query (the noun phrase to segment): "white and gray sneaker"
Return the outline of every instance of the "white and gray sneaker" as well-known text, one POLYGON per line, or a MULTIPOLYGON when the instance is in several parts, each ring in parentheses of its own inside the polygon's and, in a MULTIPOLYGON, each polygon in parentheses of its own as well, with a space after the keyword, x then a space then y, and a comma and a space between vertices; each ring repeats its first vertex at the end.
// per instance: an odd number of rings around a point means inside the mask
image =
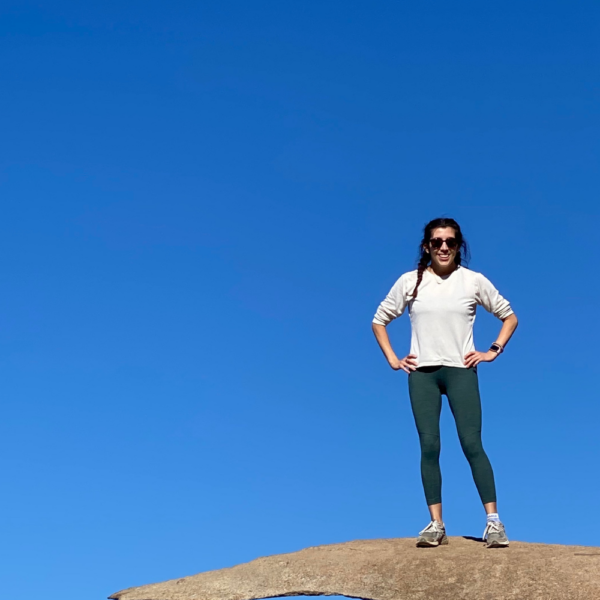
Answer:
POLYGON ((498 521, 492 521, 487 523, 487 524, 482 537, 488 548, 492 548, 505 547, 509 546, 509 541, 506 534, 504 525, 498 521))
POLYGON ((419 547, 434 547, 448 544, 448 539, 446 535, 445 526, 441 523, 437 521, 431 521, 419 534, 416 545, 419 547))

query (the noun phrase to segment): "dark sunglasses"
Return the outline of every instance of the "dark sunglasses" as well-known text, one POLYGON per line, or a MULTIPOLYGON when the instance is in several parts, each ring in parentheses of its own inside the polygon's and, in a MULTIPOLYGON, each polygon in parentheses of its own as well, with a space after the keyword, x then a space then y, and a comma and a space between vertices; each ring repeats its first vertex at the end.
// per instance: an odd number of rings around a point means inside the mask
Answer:
POLYGON ((444 240, 441 238, 432 238, 429 243, 430 243, 432 247, 436 249, 440 249, 445 242, 450 250, 454 249, 459 245, 455 237, 451 237, 444 240))

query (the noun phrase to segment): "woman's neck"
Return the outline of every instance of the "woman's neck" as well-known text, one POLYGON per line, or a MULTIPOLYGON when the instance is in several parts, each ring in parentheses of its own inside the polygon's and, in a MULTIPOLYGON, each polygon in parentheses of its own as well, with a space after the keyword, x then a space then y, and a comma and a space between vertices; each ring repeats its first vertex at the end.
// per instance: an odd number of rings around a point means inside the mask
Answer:
POLYGON ((459 266, 454 263, 445 267, 437 266, 432 263, 428 266, 428 270, 432 272, 439 277, 443 277, 447 276, 457 269, 459 266))

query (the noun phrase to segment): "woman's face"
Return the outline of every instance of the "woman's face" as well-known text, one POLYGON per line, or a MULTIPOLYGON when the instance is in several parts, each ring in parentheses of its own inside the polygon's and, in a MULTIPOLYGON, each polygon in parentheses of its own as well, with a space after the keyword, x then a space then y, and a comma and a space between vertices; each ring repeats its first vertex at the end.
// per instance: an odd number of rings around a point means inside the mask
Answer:
POLYGON ((430 254, 433 267, 437 267, 440 270, 445 270, 454 265, 454 259, 459 249, 456 241, 455 230, 451 227, 437 228, 432 231, 430 242, 425 248, 430 254))

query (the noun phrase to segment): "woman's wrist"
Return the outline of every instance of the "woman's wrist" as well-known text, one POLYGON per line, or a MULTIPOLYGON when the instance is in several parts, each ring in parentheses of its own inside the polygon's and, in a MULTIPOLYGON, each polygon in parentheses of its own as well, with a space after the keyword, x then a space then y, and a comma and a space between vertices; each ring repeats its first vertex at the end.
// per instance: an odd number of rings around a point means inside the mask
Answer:
POLYGON ((490 362, 495 360, 499 355, 500 354, 492 350, 488 350, 485 354, 485 355, 490 362))
POLYGON ((489 352, 493 352, 497 354, 497 355, 501 354, 504 350, 504 348, 500 343, 496 342, 494 342, 491 346, 489 350, 489 352))

